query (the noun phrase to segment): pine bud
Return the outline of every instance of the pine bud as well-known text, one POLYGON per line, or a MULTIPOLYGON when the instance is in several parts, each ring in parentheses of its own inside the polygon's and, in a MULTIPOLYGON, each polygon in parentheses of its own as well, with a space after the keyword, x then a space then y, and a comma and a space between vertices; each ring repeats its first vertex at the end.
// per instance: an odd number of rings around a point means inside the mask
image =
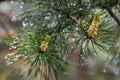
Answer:
POLYGON ((45 52, 48 47, 48 42, 44 41, 43 40, 40 46, 40 51, 41 51, 45 52))
POLYGON ((98 15, 95 15, 91 24, 87 32, 89 37, 95 38, 98 34, 98 26, 99 28, 98 23, 99 19, 98 15))
POLYGON ((40 46, 40 51, 45 52, 48 47, 48 43, 51 37, 48 35, 47 34, 44 40, 44 42, 43 40, 40 46))

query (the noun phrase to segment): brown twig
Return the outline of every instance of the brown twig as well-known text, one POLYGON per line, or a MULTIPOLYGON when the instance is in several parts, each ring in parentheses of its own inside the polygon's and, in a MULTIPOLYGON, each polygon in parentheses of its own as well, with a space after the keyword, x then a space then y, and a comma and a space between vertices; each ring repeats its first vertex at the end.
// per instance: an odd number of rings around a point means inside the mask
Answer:
POLYGON ((80 22, 74 17, 70 15, 69 14, 69 18, 73 20, 75 22, 80 25, 80 22))
POLYGON ((107 10, 111 17, 115 18, 114 19, 118 24, 120 27, 120 20, 118 16, 112 11, 112 8, 108 8, 107 10))
POLYGON ((6 26, 3 20, 4 20, 5 17, 9 18, 4 14, 0 13, 0 24, 3 29, 5 32, 7 37, 10 37, 9 30, 6 26))
POLYGON ((53 3, 55 7, 57 3, 57 0, 53 0, 53 3))
POLYGON ((7 37, 10 37, 9 31, 7 27, 6 27, 2 21, 0 21, 1 26, 4 30, 5 32, 7 37))

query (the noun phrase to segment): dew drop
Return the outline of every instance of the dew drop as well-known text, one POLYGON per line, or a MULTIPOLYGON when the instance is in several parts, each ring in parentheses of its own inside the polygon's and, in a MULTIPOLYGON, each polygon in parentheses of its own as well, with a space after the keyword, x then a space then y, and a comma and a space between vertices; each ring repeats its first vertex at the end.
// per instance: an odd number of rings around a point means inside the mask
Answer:
POLYGON ((16 22, 17 20, 16 16, 13 16, 11 19, 11 21, 16 22))
POLYGON ((85 65, 89 64, 87 63, 89 62, 85 62, 85 65))
POLYGON ((25 45, 21 43, 20 46, 21 46, 25 45))
POLYGON ((71 3, 71 6, 75 6, 76 4, 75 3, 71 3))
POLYGON ((24 5, 24 2, 20 2, 21 5, 24 5))
POLYGON ((10 62, 11 65, 13 62, 10 62))
POLYGON ((88 62, 88 59, 86 59, 86 62, 88 62))
POLYGON ((8 56, 6 54, 4 58, 7 59, 8 59, 8 56))
POLYGON ((15 37, 15 39, 18 39, 18 37, 15 37))
POLYGON ((22 24, 25 28, 28 24, 28 23, 26 20, 22 22, 22 24))
POLYGON ((81 65, 84 66, 83 62, 81 65))
POLYGON ((79 26, 77 23, 76 26, 79 26))
POLYGON ((29 24, 32 26, 35 24, 31 23, 29 24))
POLYGON ((73 5, 75 6, 77 4, 74 3, 73 5))
POLYGON ((73 49, 75 47, 72 46, 71 48, 73 49))
POLYGON ((76 27, 75 30, 78 30, 78 27, 76 27))
POLYGON ((84 55, 79 55, 82 57, 84 55))
POLYGON ((14 58, 14 61, 17 61, 18 59, 19 58, 14 58))
POLYGON ((13 44, 17 43, 15 42, 17 41, 13 41, 13 44))
POLYGON ((27 46, 27 48, 30 48, 30 46, 27 46))
POLYGON ((29 56, 24 56, 24 58, 27 58, 29 56))
POLYGON ((11 46, 12 49, 16 49, 18 47, 15 46, 11 46))
POLYGON ((66 75, 70 74, 67 72, 62 73, 65 75, 66 75))
POLYGON ((17 58, 21 56, 21 54, 19 54, 15 56, 17 58))
POLYGON ((24 6, 20 5, 20 9, 24 8, 22 7, 24 6))
POLYGON ((23 52, 26 54, 28 52, 23 52))
POLYGON ((79 10, 83 10, 81 7, 79 10))
POLYGON ((9 59, 7 62, 7 65, 11 65, 13 62, 12 63, 9 59))
POLYGON ((9 2, 13 4, 14 2, 15 1, 11 1, 9 2))
POLYGON ((103 72, 106 73, 106 69, 104 69, 103 72))
POLYGON ((11 46, 9 49, 10 50, 12 50, 11 46))
POLYGON ((94 56, 96 56, 96 53, 94 53, 94 56))
POLYGON ((84 60, 84 57, 82 57, 82 60, 84 60))

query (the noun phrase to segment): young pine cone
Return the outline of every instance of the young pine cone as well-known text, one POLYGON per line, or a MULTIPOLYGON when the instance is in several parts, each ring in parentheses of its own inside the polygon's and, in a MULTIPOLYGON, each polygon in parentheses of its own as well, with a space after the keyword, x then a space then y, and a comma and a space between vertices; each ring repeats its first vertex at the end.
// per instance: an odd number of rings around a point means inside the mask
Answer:
POLYGON ((42 40, 40 47, 40 51, 45 52, 48 47, 48 44, 51 37, 48 35, 47 34, 45 38, 43 42, 42 40))
POLYGON ((98 34, 98 25, 99 19, 97 15, 95 15, 91 24, 87 32, 89 37, 95 38, 98 34))

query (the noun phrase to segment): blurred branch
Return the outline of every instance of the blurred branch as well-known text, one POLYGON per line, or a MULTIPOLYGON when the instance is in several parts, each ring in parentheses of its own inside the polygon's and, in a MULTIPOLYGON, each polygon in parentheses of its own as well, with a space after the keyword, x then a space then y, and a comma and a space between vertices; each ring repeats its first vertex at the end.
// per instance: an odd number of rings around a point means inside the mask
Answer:
POLYGON ((57 0, 53 0, 53 3, 55 7, 57 3, 57 0))
POLYGON ((0 0, 0 2, 7 1, 5 0, 0 0))
POLYGON ((7 27, 6 27, 2 21, 0 21, 1 26, 4 30, 7 36, 10 37, 9 31, 7 27))
POLYGON ((120 20, 118 16, 112 11, 112 8, 108 8, 107 10, 111 17, 115 18, 114 19, 118 24, 120 27, 120 20))
POLYGON ((74 17, 70 15, 69 16, 70 20, 71 19, 78 24, 80 24, 80 22, 74 17))
POLYGON ((7 37, 10 37, 9 30, 5 25, 3 21, 1 20, 5 20, 4 19, 7 15, 0 13, 0 24, 3 29, 5 32, 7 37))

